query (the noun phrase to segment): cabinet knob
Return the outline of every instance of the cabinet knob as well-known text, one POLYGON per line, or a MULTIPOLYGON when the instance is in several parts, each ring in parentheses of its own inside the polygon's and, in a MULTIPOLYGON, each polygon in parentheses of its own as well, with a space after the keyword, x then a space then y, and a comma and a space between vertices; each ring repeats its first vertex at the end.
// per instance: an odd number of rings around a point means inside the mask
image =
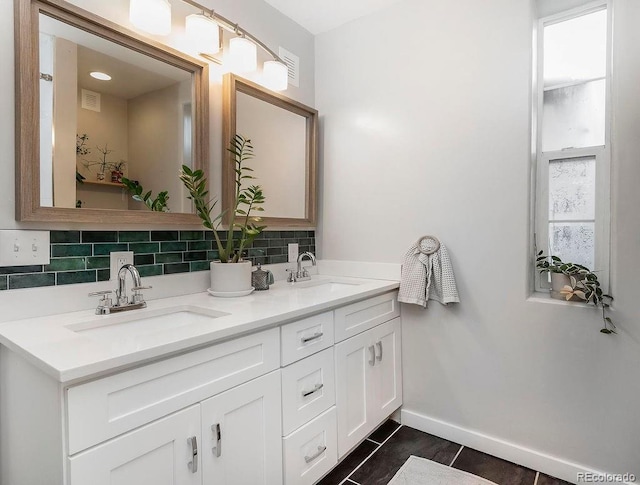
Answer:
POLYGON ((304 458, 306 463, 309 463, 313 461, 325 452, 327 448, 326 446, 318 446, 317 450, 316 454, 315 452, 312 456, 305 456, 304 458))
POLYGON ((382 361, 383 353, 383 348, 382 341, 378 341, 376 344, 376 345, 378 348, 379 353, 380 354, 376 355, 376 360, 380 362, 382 361))
POLYGON ((212 449, 213 452, 215 457, 220 457, 221 455, 221 428, 219 423, 218 423, 211 426, 211 430, 212 430, 214 435, 215 445, 212 449))
POLYGON ((188 438, 187 442, 191 448, 191 454, 192 460, 187 464, 190 468, 192 473, 197 473, 198 469, 198 453, 197 440, 196 435, 192 437, 188 438))
POLYGON ((323 388, 324 384, 322 383, 315 385, 314 389, 307 391, 303 391, 302 394, 303 397, 307 397, 317 392, 323 388))
POLYGON ((322 337, 323 336, 323 332, 317 332, 310 336, 302 337, 301 340, 302 343, 307 343, 311 341, 316 340, 322 337))

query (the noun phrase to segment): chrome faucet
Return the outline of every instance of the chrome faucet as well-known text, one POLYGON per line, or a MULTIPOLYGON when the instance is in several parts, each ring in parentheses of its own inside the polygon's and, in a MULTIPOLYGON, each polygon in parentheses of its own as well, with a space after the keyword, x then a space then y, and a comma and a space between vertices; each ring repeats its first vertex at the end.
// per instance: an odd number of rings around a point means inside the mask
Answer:
POLYGON ((297 259, 297 271, 295 272, 289 269, 285 270, 289 273, 287 280, 287 282, 293 283, 299 281, 304 281, 312 279, 306 268, 302 268, 302 263, 306 256, 311 262, 313 266, 316 266, 316 257, 310 252, 304 252, 299 255, 297 259))
POLYGON ((125 264, 119 269, 117 277, 118 281, 118 287, 115 291, 116 301, 114 305, 110 296, 115 290, 100 291, 89 293, 89 296, 100 296, 101 298, 95 312, 96 314, 101 315, 130 310, 145 308, 146 304, 141 290, 153 288, 150 286, 142 286, 141 279, 139 272, 135 266, 131 264, 125 264), (127 296, 126 289, 126 276, 128 272, 131 276, 133 281, 132 294, 131 299, 127 296))

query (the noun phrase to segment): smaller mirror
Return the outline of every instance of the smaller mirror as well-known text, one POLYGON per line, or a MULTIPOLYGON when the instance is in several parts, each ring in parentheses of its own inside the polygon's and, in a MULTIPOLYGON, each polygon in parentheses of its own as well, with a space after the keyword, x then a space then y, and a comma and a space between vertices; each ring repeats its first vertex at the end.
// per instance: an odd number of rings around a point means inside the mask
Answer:
POLYGON ((232 156, 226 149, 231 139, 238 134, 250 139, 255 150, 255 158, 249 163, 257 180, 250 180, 248 185, 256 184, 262 187, 266 200, 262 217, 266 225, 284 227, 314 227, 316 223, 317 111, 286 97, 272 92, 256 84, 227 73, 224 80, 224 120, 223 139, 225 146, 223 169, 223 211, 232 206, 235 190, 235 177, 232 156))

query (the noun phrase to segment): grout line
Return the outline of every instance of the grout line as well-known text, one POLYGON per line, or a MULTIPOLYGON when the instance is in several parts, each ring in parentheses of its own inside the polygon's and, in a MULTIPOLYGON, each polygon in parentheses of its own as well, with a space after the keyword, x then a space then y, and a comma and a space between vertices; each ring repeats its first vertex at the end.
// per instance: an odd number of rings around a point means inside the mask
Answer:
POLYGON ((366 439, 366 440, 371 442, 379 446, 382 444, 369 438, 366 439))
POLYGON ((464 445, 461 445, 460 449, 458 451, 451 462, 449 466, 450 467, 452 467, 453 464, 458 457, 462 451, 464 447, 464 445))
POLYGON ((375 449, 356 467, 355 467, 345 480, 350 480, 350 478, 365 462, 383 446, 392 436, 402 428, 401 424, 397 429, 392 432, 379 446, 375 449))
POLYGON ((534 484, 532 485, 537 485, 539 477, 540 472, 537 471, 536 474, 534 481, 534 484))

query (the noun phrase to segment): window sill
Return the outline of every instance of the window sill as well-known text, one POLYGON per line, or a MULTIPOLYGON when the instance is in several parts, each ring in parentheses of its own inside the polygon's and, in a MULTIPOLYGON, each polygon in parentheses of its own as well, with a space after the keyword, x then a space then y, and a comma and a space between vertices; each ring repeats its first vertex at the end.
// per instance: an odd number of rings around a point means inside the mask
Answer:
POLYGON ((549 292, 534 292, 527 298, 527 302, 539 303, 579 308, 594 309, 595 307, 594 305, 589 303, 583 302, 560 300, 551 297, 549 292))

